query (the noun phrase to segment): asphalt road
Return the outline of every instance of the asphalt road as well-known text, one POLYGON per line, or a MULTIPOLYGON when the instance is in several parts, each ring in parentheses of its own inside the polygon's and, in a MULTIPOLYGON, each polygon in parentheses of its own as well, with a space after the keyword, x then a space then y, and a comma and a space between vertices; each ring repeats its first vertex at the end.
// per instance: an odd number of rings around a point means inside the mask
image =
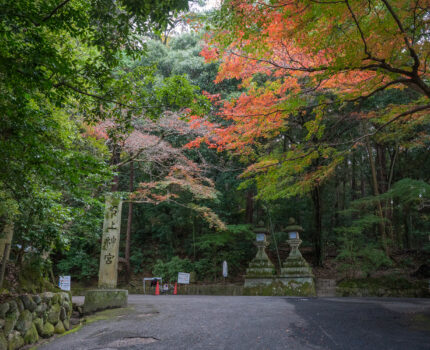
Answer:
POLYGON ((94 322, 85 326, 77 332, 66 335, 40 347, 44 350, 141 349, 337 349, 403 349, 430 349, 430 300, 419 299, 313 298, 202 296, 154 296, 130 295, 129 300, 130 308, 121 312, 111 319, 94 322))

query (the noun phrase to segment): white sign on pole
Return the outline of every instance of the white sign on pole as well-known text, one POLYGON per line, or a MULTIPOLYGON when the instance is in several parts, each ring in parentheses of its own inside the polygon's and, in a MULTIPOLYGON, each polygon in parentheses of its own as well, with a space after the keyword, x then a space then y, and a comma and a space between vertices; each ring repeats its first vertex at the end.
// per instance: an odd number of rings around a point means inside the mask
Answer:
POLYGON ((59 288, 62 290, 66 291, 70 291, 71 289, 71 276, 60 276, 59 279, 59 288))
POLYGON ((223 261, 223 276, 225 279, 228 275, 228 268, 227 261, 223 261))
POLYGON ((177 282, 180 284, 189 284, 190 280, 190 273, 179 272, 178 274, 178 278, 177 282))

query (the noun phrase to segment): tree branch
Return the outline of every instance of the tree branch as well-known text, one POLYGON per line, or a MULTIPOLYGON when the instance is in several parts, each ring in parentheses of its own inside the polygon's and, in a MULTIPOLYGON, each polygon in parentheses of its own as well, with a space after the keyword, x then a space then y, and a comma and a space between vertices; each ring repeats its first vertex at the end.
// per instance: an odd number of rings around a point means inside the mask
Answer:
MULTIPOLYGON (((112 168, 118 168, 123 166, 136 159, 147 147, 143 147, 140 149, 134 154, 127 159, 119 163, 113 165, 112 168)), ((150 146, 153 147, 158 146, 163 140, 164 139, 164 135, 162 134, 160 138, 158 140, 156 144, 150 146)))
POLYGON ((420 63, 419 59, 417 54, 411 45, 409 41, 409 39, 406 33, 400 20, 394 10, 388 2, 387 0, 382 0, 382 1, 385 5, 393 18, 395 21, 400 31, 403 36, 404 41, 409 51, 411 57, 413 58, 414 62, 413 71, 417 74, 420 63))
POLYGON ((141 106, 137 107, 122 103, 118 101, 114 100, 98 95, 84 91, 66 82, 61 82, 53 85, 57 88, 63 86, 72 90, 80 94, 100 100, 106 102, 108 102, 116 104, 119 106, 133 110, 150 109, 161 108, 164 106, 141 106))
POLYGON ((109 102, 114 103, 122 107, 128 108, 131 109, 137 109, 136 107, 125 104, 122 103, 114 100, 109 99, 105 97, 90 93, 82 90, 66 82, 61 82, 53 85, 57 88, 63 86, 68 88, 80 94, 100 100, 105 102, 109 102))
POLYGON ((64 0, 59 4, 46 16, 41 20, 41 22, 36 24, 36 26, 40 26, 42 22, 46 22, 48 20, 54 15, 63 7, 69 2, 72 0, 64 0))
POLYGON ((368 58, 369 58, 372 56, 368 48, 366 40, 363 32, 361 28, 358 20, 350 5, 348 0, 345 0, 345 2, 352 17, 356 25, 360 35, 362 41, 364 46, 364 51, 368 58))
POLYGON ((340 143, 328 144, 324 145, 332 147, 348 144, 356 144, 363 139, 376 135, 378 133, 387 126, 391 124, 397 120, 403 117, 419 112, 429 109, 430 109, 430 104, 425 105, 419 106, 408 111, 401 113, 398 115, 389 120, 380 126, 373 132, 365 134, 353 140, 348 141, 340 143))

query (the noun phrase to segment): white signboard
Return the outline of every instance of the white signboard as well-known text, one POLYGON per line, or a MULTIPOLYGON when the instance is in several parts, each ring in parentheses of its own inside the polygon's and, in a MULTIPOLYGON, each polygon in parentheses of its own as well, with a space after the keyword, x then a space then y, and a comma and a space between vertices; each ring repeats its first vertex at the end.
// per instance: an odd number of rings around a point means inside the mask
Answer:
POLYGON ((178 278, 177 282, 180 284, 189 284, 190 280, 190 273, 179 272, 178 274, 178 278))
POLYGON ((227 261, 223 261, 223 276, 225 279, 228 275, 228 268, 227 261))
POLYGON ((71 289, 71 276, 60 276, 59 279, 59 288, 62 290, 66 291, 70 291, 71 289))

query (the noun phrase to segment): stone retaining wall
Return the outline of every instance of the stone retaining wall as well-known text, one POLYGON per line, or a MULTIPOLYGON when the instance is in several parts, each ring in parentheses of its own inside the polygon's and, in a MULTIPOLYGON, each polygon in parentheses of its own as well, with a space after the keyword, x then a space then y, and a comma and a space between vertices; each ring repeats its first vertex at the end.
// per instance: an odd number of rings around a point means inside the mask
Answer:
MULTIPOLYGON (((187 285, 183 284, 178 285, 178 295, 210 295, 233 296, 238 296, 243 295, 243 285, 231 284, 209 284, 205 285, 201 284, 191 284, 187 285)), ((150 283, 147 283, 145 292, 142 288, 128 288, 129 294, 142 294, 155 295, 155 287, 150 287, 150 283)), ((169 284, 169 290, 167 294, 173 294, 174 284, 169 284)), ((161 287, 160 288, 161 295, 163 293, 161 287)))
POLYGON ((375 296, 380 297, 415 297, 426 298, 430 297, 430 281, 424 280, 418 280, 410 281, 405 278, 390 278, 387 277, 383 278, 352 279, 339 282, 336 287, 336 296, 367 297, 375 296))
POLYGON ((70 319, 72 312, 72 304, 70 294, 65 292, 54 293, 50 292, 46 292, 38 295, 21 295, 13 298, 0 304, 0 350, 15 350, 27 344, 32 344, 38 341, 39 337, 48 338, 55 334, 59 334, 63 333, 70 328, 70 319))

